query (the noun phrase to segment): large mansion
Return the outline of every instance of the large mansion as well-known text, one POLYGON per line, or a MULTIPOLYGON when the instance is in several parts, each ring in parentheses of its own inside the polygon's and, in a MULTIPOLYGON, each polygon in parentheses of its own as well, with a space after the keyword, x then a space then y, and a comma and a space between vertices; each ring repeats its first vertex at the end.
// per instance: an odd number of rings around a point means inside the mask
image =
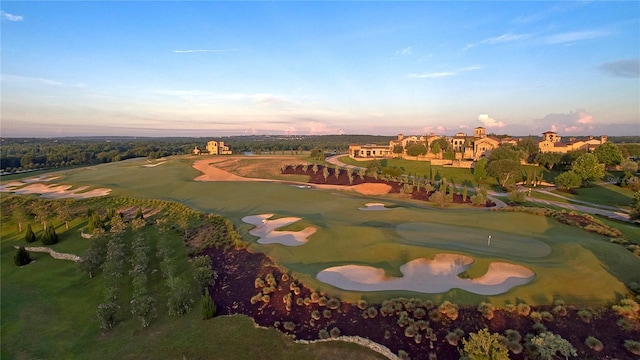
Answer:
MULTIPOLYGON (((444 139, 450 144, 450 149, 454 151, 456 160, 477 160, 498 147, 507 144, 517 146, 519 141, 509 137, 502 138, 487 136, 485 127, 476 127, 472 136, 468 136, 464 133, 458 133, 454 136, 450 137, 432 134, 420 136, 406 136, 399 134, 397 139, 389 141, 389 145, 349 145, 349 156, 353 158, 384 158, 399 157, 408 158, 406 151, 407 147, 414 143, 425 145, 427 154, 418 158, 426 160, 442 159, 442 152, 435 153, 431 150, 434 142, 440 139, 444 139), (402 152, 397 152, 401 146, 402 152)), ((577 140, 572 138, 569 142, 563 143, 557 133, 551 131, 543 133, 543 140, 538 143, 540 152, 553 152, 564 153, 575 150, 583 150, 592 151, 597 147, 607 141, 607 135, 595 140, 592 136, 587 140, 577 140)))

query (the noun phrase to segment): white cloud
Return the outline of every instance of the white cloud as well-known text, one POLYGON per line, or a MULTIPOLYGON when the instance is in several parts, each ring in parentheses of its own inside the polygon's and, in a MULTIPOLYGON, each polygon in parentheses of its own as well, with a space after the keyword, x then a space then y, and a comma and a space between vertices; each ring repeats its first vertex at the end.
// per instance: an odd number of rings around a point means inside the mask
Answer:
POLYGON ((12 22, 19 22, 24 20, 23 16, 15 15, 4 11, 0 11, 0 16, 1 14, 2 19, 12 22))
POLYGON ((465 72, 476 71, 482 68, 479 66, 471 66, 469 67, 465 67, 457 69, 450 71, 436 72, 417 74, 409 74, 409 78, 439 78, 444 77, 455 76, 465 72))
POLYGON ((505 126, 504 122, 497 121, 493 118, 492 118, 487 114, 481 114, 478 116, 478 120, 482 123, 484 127, 489 128, 500 128, 505 126))
POLYGON ((555 132, 562 131, 565 133, 582 134, 592 133, 597 128, 597 123, 592 115, 584 109, 578 109, 575 111, 571 111, 568 113, 551 113, 546 115, 542 118, 534 119, 535 124, 537 129, 545 131, 550 130, 555 132))
POLYGON ((560 33, 548 36, 545 40, 547 44, 560 44, 571 43, 579 41, 594 39, 604 37, 610 35, 611 33, 607 31, 597 30, 587 30, 585 31, 579 31, 560 33))
POLYGON ((237 51, 237 49, 188 49, 186 50, 172 50, 173 53, 217 53, 230 52, 237 51))
POLYGON ((408 56, 406 55, 411 55, 413 54, 413 50, 411 46, 410 46, 396 52, 396 54, 401 55, 408 56))
POLYGON ((529 34, 517 34, 508 33, 497 36, 485 39, 475 43, 468 44, 463 50, 468 50, 468 49, 482 45, 493 45, 503 43, 513 42, 519 40, 529 38, 533 35, 529 34))

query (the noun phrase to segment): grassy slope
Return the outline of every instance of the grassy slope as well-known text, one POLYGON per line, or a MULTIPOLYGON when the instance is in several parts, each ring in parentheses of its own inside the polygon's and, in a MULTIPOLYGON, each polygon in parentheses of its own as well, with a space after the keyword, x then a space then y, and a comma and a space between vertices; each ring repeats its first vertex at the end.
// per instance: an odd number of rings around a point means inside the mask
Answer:
POLYGON ((633 191, 618 186, 613 184, 600 184, 588 187, 577 189, 577 194, 571 194, 564 192, 554 191, 558 194, 573 199, 604 205, 620 207, 628 209, 633 197, 633 191))
MULTIPOLYGON (((348 358, 382 359, 379 355, 353 344, 331 343, 305 346, 296 344, 276 330, 256 329, 250 319, 242 316, 217 318, 207 321, 200 320, 200 300, 198 299, 191 313, 182 317, 168 317, 162 295, 164 291, 159 272, 151 276, 151 291, 160 300, 157 305, 157 317, 153 319, 149 328, 142 330, 137 320, 130 318, 127 302, 131 295, 128 276, 123 277, 122 305, 117 326, 106 335, 101 333, 96 315, 97 306, 103 299, 103 278, 100 273, 92 279, 78 271, 76 264, 70 261, 57 260, 44 253, 31 253, 34 263, 18 268, 13 263, 14 245, 24 245, 23 235, 16 232, 16 224, 3 221, 1 247, 1 325, 2 347, 1 358, 24 359, 42 358, 55 359, 175 359, 179 358, 206 359, 221 357, 228 359, 297 359, 303 356, 312 359, 323 359, 327 357, 348 358)), ((87 248, 89 240, 80 238, 79 228, 87 223, 77 218, 67 232, 62 224, 56 228, 62 242, 52 246, 57 251, 81 254, 87 248)), ((176 235, 172 243, 176 251, 177 269, 185 277, 188 266, 186 250, 176 235)), ((148 227, 149 238, 154 239, 155 229, 148 227)), ((157 260, 152 252, 153 267, 157 269, 157 260)), ((34 230, 38 234, 41 230, 35 225, 34 230)), ((40 246, 39 241, 29 245, 40 246)))

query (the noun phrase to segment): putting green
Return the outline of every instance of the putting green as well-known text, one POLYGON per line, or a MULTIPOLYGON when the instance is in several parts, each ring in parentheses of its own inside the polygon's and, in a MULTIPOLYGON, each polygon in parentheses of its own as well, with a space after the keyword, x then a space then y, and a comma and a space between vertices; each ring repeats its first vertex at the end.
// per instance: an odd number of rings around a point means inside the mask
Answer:
POLYGON ((403 242, 408 244, 445 249, 453 249, 495 256, 501 256, 531 258, 539 258, 551 254, 551 247, 542 241, 525 236, 502 232, 491 232, 470 227, 425 223, 408 223, 398 225, 396 229, 403 242))

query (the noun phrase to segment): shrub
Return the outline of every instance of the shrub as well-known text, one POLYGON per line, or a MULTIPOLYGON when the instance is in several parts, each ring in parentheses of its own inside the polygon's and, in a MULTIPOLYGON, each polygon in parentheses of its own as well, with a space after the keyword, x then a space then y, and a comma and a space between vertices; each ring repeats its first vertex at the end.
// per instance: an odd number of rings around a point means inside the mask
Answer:
POLYGON ((365 310, 367 308, 368 304, 366 300, 362 299, 358 301, 357 305, 360 310, 365 310))
POLYGON ((440 305, 439 309, 440 313, 446 316, 450 319, 452 320, 456 320, 458 316, 458 306, 446 300, 440 305))
POLYGON ((415 325, 410 325, 406 327, 404 331, 404 335, 407 337, 413 337, 417 335, 419 330, 418 329, 415 325))
POLYGON ((424 308, 420 307, 421 308, 417 308, 414 312, 414 314, 413 314, 416 319, 420 319, 424 318, 427 314, 426 310, 424 308))
POLYGON ((340 300, 336 298, 330 298, 327 302, 326 306, 328 309, 335 310, 339 308, 340 308, 341 304, 340 300))
POLYGON ((402 350, 398 350, 398 357, 402 360, 409 360, 411 359, 406 351, 402 350))
POLYGON ((36 241, 36 236, 32 229, 31 225, 27 225, 25 236, 25 241, 28 243, 32 243, 36 241))
POLYGON ((330 336, 329 332, 325 329, 320 329, 318 333, 318 337, 321 339, 328 339, 330 336))
POLYGON ((311 317, 315 320, 319 320, 321 316, 320 311, 318 310, 313 310, 311 313, 311 317))
POLYGON ((594 313, 592 310, 588 309, 582 309, 577 312, 577 316, 584 322, 586 323, 590 323, 594 315, 594 313))
POLYGON ((265 283, 263 279, 260 277, 259 277, 254 280, 254 286, 256 289, 265 287, 265 283))
POLYGON ((337 327, 333 327, 330 331, 330 334, 332 338, 338 338, 340 336, 341 332, 337 327))
POLYGON ((285 330, 291 331, 295 330, 296 324, 292 322, 289 321, 285 322, 283 326, 285 330))
POLYGON ((281 281, 285 282, 289 280, 290 277, 289 276, 287 273, 283 273, 281 277, 281 281))
POLYGON ((527 193, 524 191, 517 191, 515 190, 508 193, 508 198, 510 202, 520 204, 525 202, 527 197, 527 193))
POLYGON ((548 332, 544 332, 534 337, 529 341, 534 346, 539 358, 546 360, 550 360, 555 358, 557 353, 559 353, 566 358, 570 356, 577 356, 576 349, 565 339, 558 335, 548 332))
POLYGON ((216 311, 216 306, 209 293, 208 288, 207 288, 203 297, 202 306, 202 316, 204 320, 210 319, 211 318, 215 315, 216 311))
POLYGON ((30 255, 28 251, 23 247, 19 247, 16 252, 15 256, 14 257, 14 263, 18 266, 23 266, 30 263, 31 261, 30 255))
POLYGON ((560 317, 564 317, 568 315, 568 311, 566 307, 563 305, 556 305, 553 309, 552 311, 555 315, 560 317))
POLYGON ((389 330, 385 330, 384 336, 384 340, 385 339, 387 340, 391 338, 391 334, 389 330))
POLYGON ((495 307, 491 304, 483 301, 479 305, 477 309, 487 320, 491 320, 493 318, 494 314, 495 307))
POLYGON ((119 308, 119 305, 113 301, 108 301, 108 302, 100 304, 97 311, 97 315, 100 322, 100 328, 106 331, 112 329, 116 322, 116 314, 119 308))
POLYGON ((322 307, 326 306, 328 300, 327 299, 325 296, 321 296, 318 301, 318 305, 322 307))
POLYGON ((520 334, 517 330, 512 329, 509 329, 505 330, 505 338, 506 338, 508 342, 520 342, 522 338, 520 334))
POLYGON ((433 309, 429 311, 429 317, 432 321, 437 322, 438 322, 442 320, 442 316, 441 312, 437 309, 433 309))
POLYGON ((533 322, 540 323, 542 320, 542 316, 540 312, 534 311, 535 312, 531 312, 529 316, 533 322))
POLYGON ((598 352, 602 351, 603 349, 603 343, 599 340, 592 336, 590 336, 586 338, 585 343, 589 348, 598 352))
POLYGON ((633 354, 638 355, 640 355, 640 342, 632 340, 626 340, 625 339, 624 344, 625 349, 633 354))
POLYGON ((632 299, 627 298, 620 301, 619 305, 613 305, 612 310, 617 314, 626 318, 633 319, 637 317, 640 310, 640 305, 632 299))
POLYGON ((507 348, 499 341, 500 337, 498 334, 490 333, 487 329, 483 329, 476 333, 471 333, 468 339, 463 339, 464 353, 470 359, 475 360, 484 359, 507 360, 509 359, 507 348))
POLYGON ((332 315, 331 311, 327 309, 323 310, 323 317, 327 319, 330 319, 332 315))
POLYGON ((543 320, 547 322, 553 322, 554 320, 554 315, 547 311, 544 311, 540 312, 540 313, 542 320, 543 320))
POLYGON ((375 318, 378 314, 378 310, 374 307, 369 307, 367 310, 367 314, 369 318, 375 318))
POLYGON ((445 339, 450 345, 454 346, 458 346, 458 342, 461 340, 464 335, 464 331, 459 328, 449 332, 448 333, 445 337, 445 339))
POLYGON ((304 300, 301 298, 297 298, 296 300, 296 304, 299 306, 303 306, 304 304, 304 300))
POLYGON ((52 224, 49 224, 46 229, 43 235, 41 240, 43 245, 52 245, 58 243, 59 239, 59 238, 52 224))

